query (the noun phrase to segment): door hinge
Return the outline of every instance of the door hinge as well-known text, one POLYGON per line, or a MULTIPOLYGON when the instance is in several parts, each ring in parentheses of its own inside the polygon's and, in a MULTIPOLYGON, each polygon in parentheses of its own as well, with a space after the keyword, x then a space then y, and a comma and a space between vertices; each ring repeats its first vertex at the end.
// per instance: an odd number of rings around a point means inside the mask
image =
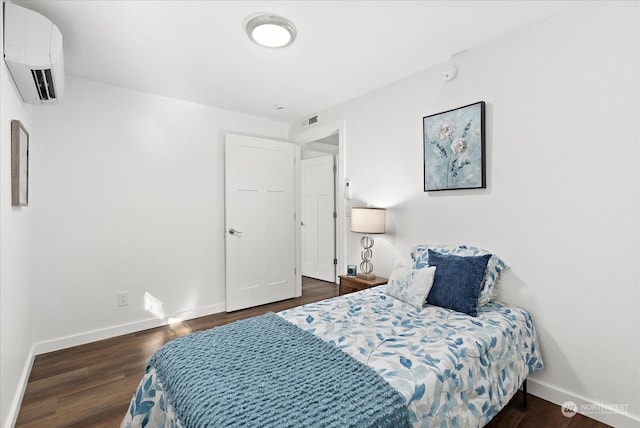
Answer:
POLYGON ((337 172, 337 168, 336 165, 333 165, 333 171, 334 173, 337 172))
POLYGON ((338 261, 337 258, 334 258, 333 260, 333 264, 336 265, 337 265, 338 261))
POLYGON ((336 219, 337 219, 337 212, 334 211, 333 214, 333 218, 336 219))
POLYGON ((297 270, 298 269, 294 268, 294 277, 297 273, 297 270))

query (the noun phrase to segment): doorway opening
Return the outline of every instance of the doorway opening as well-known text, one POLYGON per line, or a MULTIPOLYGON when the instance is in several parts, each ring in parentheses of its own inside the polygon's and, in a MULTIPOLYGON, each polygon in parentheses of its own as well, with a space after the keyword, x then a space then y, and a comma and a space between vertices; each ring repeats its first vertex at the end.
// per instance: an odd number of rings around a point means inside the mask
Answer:
POLYGON ((300 249, 301 271, 302 276, 330 282, 335 282, 337 274, 337 227, 336 186, 337 182, 336 175, 337 169, 336 162, 339 152, 339 136, 337 132, 326 137, 305 144, 301 149, 300 188, 301 203, 300 224, 301 245, 300 249))
MULTIPOLYGON (((344 156, 346 145, 345 120, 338 120, 327 123, 317 123, 305 129, 301 129, 292 136, 293 141, 299 146, 298 157, 299 161, 297 169, 297 212, 302 213, 301 168, 303 151, 306 151, 304 157, 333 155, 335 162, 334 203, 335 216, 334 229, 335 263, 334 277, 331 282, 338 284, 338 276, 346 272, 345 256, 346 252, 347 213, 350 209, 350 201, 345 199, 345 167, 344 156)), ((302 231, 298 217, 296 243, 296 263, 297 271, 296 286, 297 296, 302 295, 302 231)))

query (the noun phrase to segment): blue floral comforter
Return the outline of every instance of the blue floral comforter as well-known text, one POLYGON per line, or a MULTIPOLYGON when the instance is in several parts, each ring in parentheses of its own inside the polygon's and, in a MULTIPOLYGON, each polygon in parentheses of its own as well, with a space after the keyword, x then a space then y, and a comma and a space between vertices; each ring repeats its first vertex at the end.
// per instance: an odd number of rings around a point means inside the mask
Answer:
POLYGON ((370 366, 407 399, 414 427, 481 427, 491 420, 506 404, 529 374, 541 369, 543 365, 534 327, 529 313, 523 309, 503 303, 493 302, 479 308, 477 317, 430 305, 419 309, 386 295, 384 285, 363 291, 291 309, 279 314, 287 320, 334 344, 354 358, 370 366))
MULTIPOLYGON (((515 393, 528 374, 539 370, 543 367, 535 332, 530 315, 524 309, 498 302, 493 302, 479 308, 477 318, 431 305, 419 309, 385 294, 385 285, 283 311, 279 315, 294 324, 335 345, 348 354, 371 367, 406 398, 414 427, 481 427, 493 418, 515 393)), ((155 372, 152 367, 143 378, 132 400, 132 409, 136 400, 148 403, 127 413, 121 427, 180 427, 161 383, 157 381, 155 372)))

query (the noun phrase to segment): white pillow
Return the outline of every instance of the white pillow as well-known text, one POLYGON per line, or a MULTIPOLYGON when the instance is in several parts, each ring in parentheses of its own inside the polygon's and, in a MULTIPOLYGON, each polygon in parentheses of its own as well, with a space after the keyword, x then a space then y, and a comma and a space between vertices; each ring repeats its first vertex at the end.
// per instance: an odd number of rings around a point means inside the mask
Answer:
POLYGON ((414 269, 410 267, 399 265, 392 273, 386 287, 386 294, 403 301, 418 308, 422 308, 426 301, 427 296, 432 288, 436 267, 427 267, 419 269, 414 269))

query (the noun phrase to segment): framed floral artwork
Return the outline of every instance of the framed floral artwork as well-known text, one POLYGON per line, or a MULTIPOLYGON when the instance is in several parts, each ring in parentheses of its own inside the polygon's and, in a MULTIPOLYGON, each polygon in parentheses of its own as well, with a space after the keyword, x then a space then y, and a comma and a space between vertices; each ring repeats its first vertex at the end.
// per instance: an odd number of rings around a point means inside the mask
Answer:
POLYGON ((485 102, 481 101, 466 106, 423 117, 424 176, 424 191, 432 191, 466 189, 486 188, 485 173, 485 102))

